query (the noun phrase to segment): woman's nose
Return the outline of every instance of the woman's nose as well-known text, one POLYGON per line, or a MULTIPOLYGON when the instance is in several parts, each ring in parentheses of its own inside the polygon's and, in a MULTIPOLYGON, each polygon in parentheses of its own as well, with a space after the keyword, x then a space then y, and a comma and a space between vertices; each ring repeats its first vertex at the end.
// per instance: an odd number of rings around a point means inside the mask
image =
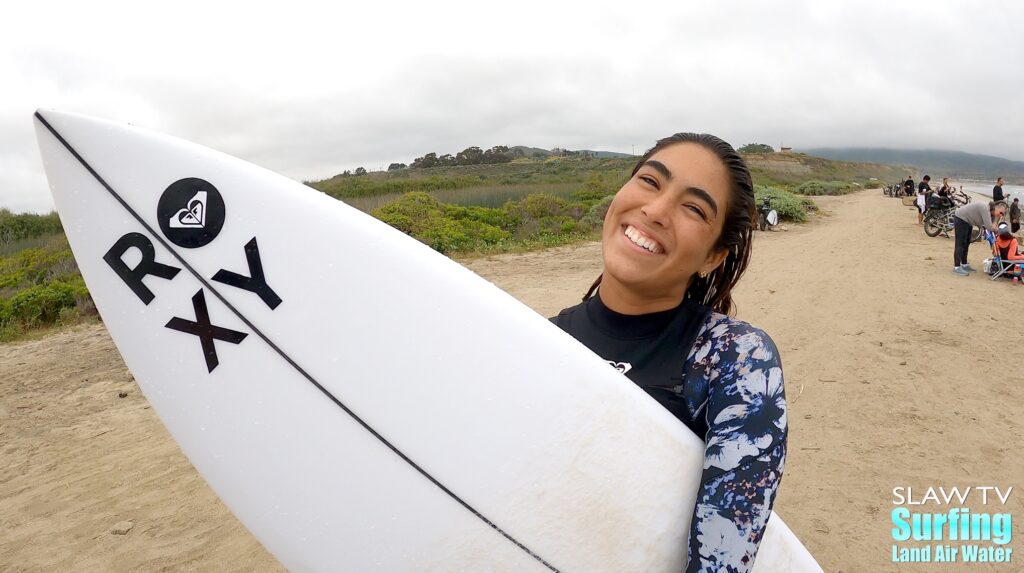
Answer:
POLYGON ((671 208, 674 202, 668 193, 664 192, 650 198, 640 211, 649 219, 651 223, 664 227, 668 226, 668 219, 671 208))

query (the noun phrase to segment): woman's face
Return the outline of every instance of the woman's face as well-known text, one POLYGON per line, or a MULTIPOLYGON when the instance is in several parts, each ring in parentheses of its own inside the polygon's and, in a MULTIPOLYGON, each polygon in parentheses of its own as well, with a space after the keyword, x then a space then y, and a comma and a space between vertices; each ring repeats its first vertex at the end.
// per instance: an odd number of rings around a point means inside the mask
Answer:
POLYGON ((602 244, 604 263, 604 284, 611 280, 640 297, 681 299, 693 275, 702 272, 710 272, 725 259, 728 251, 715 249, 729 205, 730 180, 727 168, 714 153, 695 143, 679 143, 656 152, 620 190, 611 203, 603 225, 602 244))

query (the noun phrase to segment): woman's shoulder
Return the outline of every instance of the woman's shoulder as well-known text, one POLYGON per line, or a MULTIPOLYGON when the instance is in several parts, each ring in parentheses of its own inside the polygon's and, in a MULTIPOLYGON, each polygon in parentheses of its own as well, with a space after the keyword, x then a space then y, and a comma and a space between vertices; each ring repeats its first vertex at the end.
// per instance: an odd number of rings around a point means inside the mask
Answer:
POLYGON ((717 312, 713 311, 708 314, 699 337, 706 339, 736 343, 745 346, 753 344, 774 346, 772 339, 764 330, 745 321, 717 312))
POLYGON ((706 361, 711 357, 716 365, 725 362, 733 363, 742 362, 752 367, 756 362, 765 365, 778 365, 780 361, 777 347, 771 337, 763 330, 746 322, 730 316, 716 312, 710 312, 707 317, 694 345, 690 359, 699 362, 706 361))

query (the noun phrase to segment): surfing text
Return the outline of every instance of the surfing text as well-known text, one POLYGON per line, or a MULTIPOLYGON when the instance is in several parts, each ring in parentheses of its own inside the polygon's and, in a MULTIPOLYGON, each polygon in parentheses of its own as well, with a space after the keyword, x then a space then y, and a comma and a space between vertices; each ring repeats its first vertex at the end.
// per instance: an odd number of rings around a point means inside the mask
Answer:
POLYGON ((893 541, 891 558, 893 562, 994 562, 1003 563, 1012 561, 1013 547, 1006 547, 1012 540, 1012 513, 996 511, 974 512, 966 504, 973 503, 984 505, 1006 505, 1013 491, 1012 487, 1002 488, 995 486, 972 486, 968 487, 930 487, 916 494, 912 488, 897 487, 893 489, 893 504, 897 506, 891 510, 891 533, 893 541), (912 506, 930 505, 949 506, 945 511, 928 512, 912 510, 912 506), (900 545, 904 542, 927 542, 922 545, 900 545), (946 541, 971 542, 958 544, 936 543, 946 541))

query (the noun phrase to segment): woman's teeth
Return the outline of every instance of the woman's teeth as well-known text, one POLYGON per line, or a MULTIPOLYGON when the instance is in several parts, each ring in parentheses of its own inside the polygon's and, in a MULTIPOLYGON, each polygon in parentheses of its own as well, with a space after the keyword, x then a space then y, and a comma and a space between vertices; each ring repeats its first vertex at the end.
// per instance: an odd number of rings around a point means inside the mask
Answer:
POLYGON ((631 226, 627 226, 624 234, 635 244, 654 254, 661 253, 663 248, 656 242, 643 236, 638 230, 631 226))

